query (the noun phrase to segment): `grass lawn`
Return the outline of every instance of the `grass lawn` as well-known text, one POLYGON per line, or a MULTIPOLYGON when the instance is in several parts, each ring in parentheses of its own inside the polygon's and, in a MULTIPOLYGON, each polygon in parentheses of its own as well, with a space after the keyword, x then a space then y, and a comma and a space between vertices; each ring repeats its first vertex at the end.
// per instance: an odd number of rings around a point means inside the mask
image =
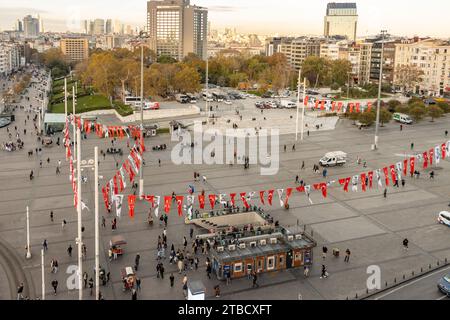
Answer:
MULTIPOLYGON (((82 113, 97 110, 108 109, 112 109, 109 100, 105 97, 101 95, 91 95, 83 97, 77 99, 76 113, 82 113)), ((64 103, 61 103, 51 106, 51 113, 64 113, 64 103)), ((71 98, 68 102, 69 113, 72 109, 72 102, 71 98)))

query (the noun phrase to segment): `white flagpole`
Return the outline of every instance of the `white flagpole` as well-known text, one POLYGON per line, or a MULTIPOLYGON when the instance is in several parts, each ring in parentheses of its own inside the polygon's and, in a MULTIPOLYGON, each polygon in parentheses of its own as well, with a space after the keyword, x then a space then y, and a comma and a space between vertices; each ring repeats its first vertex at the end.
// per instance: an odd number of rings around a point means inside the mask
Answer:
POLYGON ((300 98, 300 94, 301 78, 301 70, 300 68, 299 73, 298 81, 297 96, 298 96, 297 101, 296 119, 296 127, 295 136, 295 140, 298 141, 298 128, 299 122, 298 124, 299 118, 300 98))
POLYGON ((306 98, 306 78, 304 78, 303 91, 303 101, 302 110, 301 127, 301 141, 305 140, 304 139, 304 123, 305 111, 305 107, 304 102, 306 98))
POLYGON ((45 274, 44 257, 44 249, 41 249, 41 278, 42 300, 45 300, 45 274))
POLYGON ((82 263, 82 220, 82 213, 81 202, 82 198, 81 175, 81 132, 78 128, 76 132, 77 148, 77 197, 78 195, 77 204, 78 228, 78 236, 77 240, 78 244, 78 274, 79 296, 79 300, 83 300, 83 294, 82 263))
POLYGON ((99 199, 98 184, 98 147, 96 146, 94 150, 94 157, 95 165, 94 163, 95 175, 94 184, 95 184, 94 188, 95 200, 95 253, 95 266, 96 274, 95 278, 96 288, 96 300, 99 300, 100 283, 99 276, 99 271, 100 273, 99 266, 99 208, 98 203, 99 199))
POLYGON ((30 239, 30 229, 29 212, 29 208, 27 205, 26 210, 26 219, 27 237, 27 251, 26 258, 29 259, 31 258, 30 239))

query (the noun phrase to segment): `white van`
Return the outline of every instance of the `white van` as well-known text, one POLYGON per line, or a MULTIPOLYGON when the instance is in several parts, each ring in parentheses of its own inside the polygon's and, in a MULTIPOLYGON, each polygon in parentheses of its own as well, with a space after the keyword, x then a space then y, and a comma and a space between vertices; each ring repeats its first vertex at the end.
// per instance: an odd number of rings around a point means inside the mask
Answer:
POLYGON ((341 166, 345 164, 346 162, 347 154, 341 151, 336 151, 334 152, 330 152, 326 154, 325 155, 319 162, 321 166, 326 167, 337 166, 341 166))
POLYGON ((295 108, 297 107, 296 103, 293 102, 288 100, 281 100, 281 107, 284 108, 295 108))
POLYGON ((413 122, 413 121, 408 115, 400 113, 395 113, 394 112, 393 117, 394 120, 403 124, 412 124, 413 122))

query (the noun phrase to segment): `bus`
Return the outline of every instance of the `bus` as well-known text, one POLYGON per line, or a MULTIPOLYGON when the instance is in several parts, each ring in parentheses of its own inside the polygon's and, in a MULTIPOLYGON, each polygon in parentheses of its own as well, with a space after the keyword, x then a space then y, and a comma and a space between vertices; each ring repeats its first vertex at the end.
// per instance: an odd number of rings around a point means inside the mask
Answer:
POLYGON ((126 96, 124 100, 124 104, 130 106, 137 108, 137 107, 141 107, 141 97, 126 96))

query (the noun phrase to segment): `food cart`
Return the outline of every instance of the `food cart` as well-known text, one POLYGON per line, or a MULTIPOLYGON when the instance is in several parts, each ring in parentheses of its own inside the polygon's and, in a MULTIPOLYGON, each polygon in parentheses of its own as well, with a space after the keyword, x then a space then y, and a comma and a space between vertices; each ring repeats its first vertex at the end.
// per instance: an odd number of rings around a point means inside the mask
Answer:
POLYGON ((123 291, 125 291, 133 289, 136 282, 136 276, 134 272, 132 267, 125 267, 125 268, 121 270, 121 274, 123 285, 123 291))
POLYGON ((121 246, 126 245, 127 243, 124 237, 120 235, 116 235, 118 236, 113 236, 110 241, 110 246, 112 253, 118 255, 118 256, 123 255, 123 250, 121 246))

